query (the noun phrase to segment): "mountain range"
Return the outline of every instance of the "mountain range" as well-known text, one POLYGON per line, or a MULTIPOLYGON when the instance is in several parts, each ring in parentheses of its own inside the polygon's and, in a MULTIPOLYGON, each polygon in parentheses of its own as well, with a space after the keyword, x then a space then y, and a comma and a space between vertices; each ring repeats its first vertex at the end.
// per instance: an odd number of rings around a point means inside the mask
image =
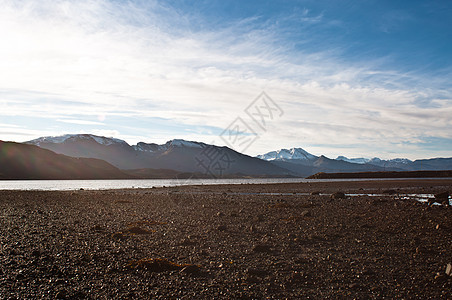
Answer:
POLYGON ((429 170, 452 170, 452 158, 441 158, 416 160, 400 159, 384 160, 377 158, 349 158, 342 156, 332 159, 322 155, 314 155, 301 148, 281 149, 253 157, 238 152, 228 148, 198 142, 175 139, 162 144, 140 142, 135 145, 130 145, 123 140, 87 134, 68 134, 55 137, 43 137, 20 144, 21 143, 2 142, 0 152, 0 178, 66 178, 70 179, 87 178, 150 178, 219 177, 306 177, 320 172, 333 173, 429 170))
POLYGON ((324 156, 316 156, 309 153, 301 148, 292 148, 290 149, 283 149, 276 151, 272 151, 262 155, 258 155, 257 157, 271 162, 277 165, 293 171, 304 176, 308 176, 320 172, 335 173, 346 172, 370 172, 393 171, 418 171, 422 170, 427 171, 448 170, 452 170, 452 158, 444 158, 422 159, 413 161, 405 158, 400 158, 385 160, 375 157, 371 159, 365 158, 348 158, 344 156, 339 156, 335 159, 331 159, 324 156))
POLYGON ((135 145, 130 145, 124 141, 87 134, 80 134, 76 135, 66 135, 58 137, 43 137, 25 143, 50 150, 56 153, 74 157, 95 158, 103 160, 122 170, 127 170, 128 173, 146 173, 145 169, 169 169, 184 173, 191 173, 204 174, 217 177, 230 176, 262 176, 266 177, 273 176, 297 176, 294 173, 264 160, 239 153, 227 147, 220 147, 203 143, 175 139, 161 145, 141 142, 135 145))

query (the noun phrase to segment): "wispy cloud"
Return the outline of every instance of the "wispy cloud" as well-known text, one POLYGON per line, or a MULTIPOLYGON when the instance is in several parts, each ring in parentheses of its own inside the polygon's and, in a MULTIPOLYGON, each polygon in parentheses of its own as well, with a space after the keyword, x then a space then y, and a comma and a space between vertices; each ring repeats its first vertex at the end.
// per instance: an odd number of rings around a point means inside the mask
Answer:
POLYGON ((68 123, 70 124, 87 125, 105 125, 105 123, 98 122, 94 121, 83 120, 71 119, 57 119, 58 122, 68 123))
MULTIPOLYGON (((344 61, 337 55, 342 50, 304 51, 302 47, 291 47, 283 28, 251 16, 221 27, 198 26, 203 22, 160 1, 133 2, 99 1, 0 1, 0 40, 0 70, 8 70, 0 73, 0 116, 41 116, 56 121, 53 128, 42 128, 42 132, 59 132, 58 123, 86 125, 85 130, 95 130, 134 140, 139 137, 152 141, 180 137, 211 142, 215 134, 227 127, 262 90, 266 90, 285 110, 284 118, 276 121, 250 150, 250 155, 272 150, 276 139, 281 146, 329 145, 349 149, 349 145, 357 145, 356 152, 367 153, 372 151, 375 143, 388 152, 394 144, 401 145, 406 141, 422 141, 422 136, 439 136, 452 139, 450 128, 451 92, 446 82, 400 71, 381 68, 383 58, 372 59, 364 63, 351 60, 344 61), (157 119, 166 121, 151 133, 142 125, 132 125, 157 119), (165 128, 175 124, 180 127, 171 131, 165 128)), ((323 14, 304 9, 298 15, 299 21, 312 25, 332 22, 323 14)), ((37 134, 36 128, 16 130, 20 141, 22 133, 37 134)), ((411 147, 398 153, 413 156, 411 147)), ((327 152, 327 146, 315 150, 327 152)))

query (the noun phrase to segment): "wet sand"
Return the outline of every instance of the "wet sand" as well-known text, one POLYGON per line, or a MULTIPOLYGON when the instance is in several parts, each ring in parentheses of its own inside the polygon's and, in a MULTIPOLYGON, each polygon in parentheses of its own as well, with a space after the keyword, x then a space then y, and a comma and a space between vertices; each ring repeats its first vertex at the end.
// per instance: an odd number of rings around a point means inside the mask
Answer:
POLYGON ((60 192, 14 191, 0 191, 0 299, 139 299, 143 298, 182 299, 298 299, 449 299, 452 288, 452 277, 445 276, 446 265, 452 262, 452 208, 418 202, 413 199, 404 199, 396 194, 415 193, 429 194, 452 190, 452 180, 437 179, 253 185, 192 186, 148 189, 60 192), (381 194, 377 196, 350 196, 334 199, 329 195, 338 192, 353 194, 381 194))

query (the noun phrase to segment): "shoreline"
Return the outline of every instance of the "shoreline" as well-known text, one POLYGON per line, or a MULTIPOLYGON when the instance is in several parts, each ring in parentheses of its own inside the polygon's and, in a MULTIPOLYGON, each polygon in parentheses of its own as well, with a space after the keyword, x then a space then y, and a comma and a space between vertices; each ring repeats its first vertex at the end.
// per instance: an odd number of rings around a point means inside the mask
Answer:
POLYGON ((51 298, 64 299, 131 298, 236 299, 287 298, 345 298, 368 299, 395 298, 447 299, 452 287, 452 277, 445 275, 446 265, 452 262, 452 208, 424 203, 387 194, 372 197, 363 195, 348 197, 339 193, 368 193, 389 191, 433 194, 452 190, 452 180, 411 180, 404 180, 261 184, 180 186, 149 189, 48 191, 0 191, 0 298, 51 298))
MULTIPOLYGON (((188 183, 182 179, 181 182, 174 183, 178 180, 156 180, 151 186, 140 186, 136 180, 73 180, 63 181, 55 180, 43 181, 39 180, 33 181, 7 181, 5 187, 0 180, 0 191, 75 191, 80 189, 94 191, 102 191, 139 190, 170 188, 178 187, 215 186, 221 187, 228 186, 254 186, 252 185, 283 187, 287 185, 299 185, 292 187, 296 188, 313 186, 318 185, 320 187, 325 184, 332 186, 339 185, 345 188, 362 183, 365 185, 375 186, 382 185, 395 187, 400 186, 427 187, 432 184, 436 186, 439 185, 452 186, 452 178, 389 178, 385 179, 364 178, 360 179, 294 179, 295 182, 253 182, 231 183, 227 182, 219 183, 217 179, 212 179, 211 182, 198 182, 188 183), (102 188, 94 188, 90 187, 90 183, 97 182, 116 183, 124 181, 134 183, 134 185, 112 188, 108 187, 102 188), (61 187, 56 183, 68 182, 71 184, 61 187), (32 185, 28 188, 23 188, 24 185, 32 185), (41 186, 47 181, 48 186, 41 186)), ((255 179, 258 181, 263 179, 255 179)), ((276 177, 275 180, 280 180, 276 177)))

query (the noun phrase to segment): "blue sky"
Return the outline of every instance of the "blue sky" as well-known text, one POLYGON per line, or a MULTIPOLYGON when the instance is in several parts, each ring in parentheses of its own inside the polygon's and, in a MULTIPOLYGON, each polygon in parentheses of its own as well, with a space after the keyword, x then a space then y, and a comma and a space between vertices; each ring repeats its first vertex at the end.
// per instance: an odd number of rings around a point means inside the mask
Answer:
POLYGON ((10 1, 0 0, 0 139, 20 142, 43 136, 71 133, 91 133, 124 139, 131 144, 141 141, 162 143, 177 138, 226 145, 221 135, 239 116, 259 138, 245 150, 247 154, 254 155, 282 148, 301 147, 316 155, 359 157, 406 158, 452 157, 452 127, 452 3, 448 1, 134 1, 93 0, 89 1, 10 1), (256 125, 245 110, 264 90, 282 110, 283 114, 269 121, 264 131, 256 125))

